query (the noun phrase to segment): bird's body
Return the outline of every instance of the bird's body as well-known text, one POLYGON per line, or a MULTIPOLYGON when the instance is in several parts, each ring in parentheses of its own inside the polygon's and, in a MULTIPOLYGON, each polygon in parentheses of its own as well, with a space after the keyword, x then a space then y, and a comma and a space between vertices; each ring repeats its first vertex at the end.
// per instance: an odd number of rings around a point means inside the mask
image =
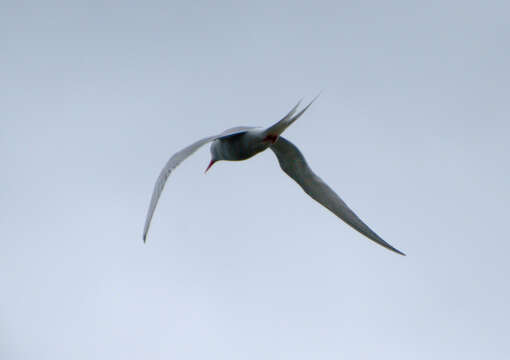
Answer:
MULTIPOLYGON (((267 149, 270 144, 262 141, 262 130, 258 128, 254 128, 241 133, 235 134, 227 137, 214 140, 211 145, 211 153, 218 159, 232 161, 239 161, 248 159, 257 154, 267 149)), ((232 131, 230 129, 226 131, 232 131)))
POLYGON ((163 188, 170 173, 185 159, 206 143, 211 142, 211 160, 206 171, 217 161, 223 160, 232 161, 246 160, 269 148, 274 152, 283 171, 298 183, 307 194, 324 206, 352 227, 370 239, 382 246, 401 255, 405 255, 382 239, 365 224, 342 200, 327 184, 310 169, 304 157, 295 145, 280 135, 284 130, 300 117, 314 101, 314 98, 305 108, 295 115, 299 103, 283 118, 272 126, 266 129, 258 127, 237 127, 226 130, 220 134, 201 139, 173 155, 161 172, 155 185, 146 219, 143 237, 145 241, 153 214, 163 188))

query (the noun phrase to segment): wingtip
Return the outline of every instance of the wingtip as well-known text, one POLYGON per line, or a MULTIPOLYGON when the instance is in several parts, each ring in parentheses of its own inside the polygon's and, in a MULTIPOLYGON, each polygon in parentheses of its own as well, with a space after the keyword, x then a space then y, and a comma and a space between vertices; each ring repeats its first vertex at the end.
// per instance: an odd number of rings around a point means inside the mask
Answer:
POLYGON ((406 256, 407 255, 403 252, 394 247, 382 239, 376 234, 372 232, 375 236, 375 238, 367 236, 368 235, 361 233, 366 236, 377 244, 385 248, 390 251, 402 256, 406 256))
POLYGON ((406 254, 395 248, 390 248, 390 250, 402 256, 407 256, 406 254))

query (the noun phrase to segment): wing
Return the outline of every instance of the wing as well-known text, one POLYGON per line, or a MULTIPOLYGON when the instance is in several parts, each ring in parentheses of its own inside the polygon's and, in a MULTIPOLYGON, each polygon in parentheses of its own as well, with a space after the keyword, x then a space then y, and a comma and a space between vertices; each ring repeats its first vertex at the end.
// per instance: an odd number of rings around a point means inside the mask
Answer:
POLYGON ((150 224, 157 204, 166 182, 172 171, 184 160, 194 153, 202 146, 214 140, 226 137, 245 132, 252 127, 236 127, 225 131, 220 134, 204 138, 197 141, 176 153, 168 160, 165 166, 161 171, 159 176, 155 184, 147 214, 143 234, 143 239, 145 243, 150 224))
POLYGON ((328 209, 353 228, 373 241, 382 246, 401 255, 406 255, 390 245, 369 228, 345 203, 326 183, 311 170, 303 156, 297 147, 289 141, 281 137, 270 147, 276 155, 282 170, 299 184, 308 195, 328 209))

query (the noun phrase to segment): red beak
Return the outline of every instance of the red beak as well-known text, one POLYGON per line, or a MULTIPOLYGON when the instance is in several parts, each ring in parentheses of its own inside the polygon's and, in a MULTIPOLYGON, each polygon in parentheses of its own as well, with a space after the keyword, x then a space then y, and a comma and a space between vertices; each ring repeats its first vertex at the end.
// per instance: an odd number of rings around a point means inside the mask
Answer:
POLYGON ((205 173, 207 172, 216 161, 217 160, 211 160, 208 166, 204 172, 205 173))

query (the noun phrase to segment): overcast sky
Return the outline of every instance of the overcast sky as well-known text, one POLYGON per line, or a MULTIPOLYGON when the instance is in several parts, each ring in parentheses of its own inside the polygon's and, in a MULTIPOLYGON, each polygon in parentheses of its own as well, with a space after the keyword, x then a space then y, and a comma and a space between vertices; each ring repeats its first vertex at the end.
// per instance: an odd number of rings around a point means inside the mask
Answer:
POLYGON ((1 360, 122 359, 507 359, 509 352, 510 295, 509 234, 510 42, 509 7, 506 1, 256 1, 152 1, 61 1, 3 1, 0 7, 0 157, 4 171, 0 179, 0 227, 0 356, 1 360), (162 166, 174 152, 200 138, 239 125, 269 126, 283 116, 301 97, 309 100, 323 89, 321 97, 284 135, 299 146, 311 166, 379 235, 409 256, 401 257, 369 241, 305 195, 282 171, 270 150, 244 162, 219 162, 204 176, 210 155, 206 146, 181 165, 170 178, 157 209, 147 244, 142 243, 143 224, 153 185, 162 166))

